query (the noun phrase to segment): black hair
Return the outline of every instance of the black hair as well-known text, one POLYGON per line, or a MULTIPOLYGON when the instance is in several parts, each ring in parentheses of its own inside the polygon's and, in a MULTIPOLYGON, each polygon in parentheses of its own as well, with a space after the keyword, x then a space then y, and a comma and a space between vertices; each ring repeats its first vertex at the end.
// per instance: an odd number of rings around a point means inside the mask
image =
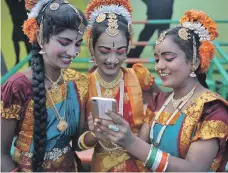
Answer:
MULTIPOLYGON (((45 79, 44 65, 43 56, 38 52, 42 49, 36 41, 32 46, 32 58, 31 62, 32 72, 32 83, 34 106, 34 131, 33 136, 34 144, 34 148, 32 160, 32 168, 33 172, 43 172, 44 170, 42 166, 44 161, 45 152, 46 144, 46 135, 47 121, 46 98, 46 94, 44 78, 45 79)), ((55 35, 67 29, 78 30, 79 24, 80 24, 80 20, 77 14, 73 8, 67 4, 63 4, 63 1, 58 0, 51 2, 56 2, 60 4, 60 8, 54 11, 49 8, 50 2, 44 11, 40 12, 37 18, 38 25, 40 25, 42 18, 43 28, 43 38, 44 42, 48 43, 52 35, 55 35)), ((86 19, 81 11, 79 11, 80 15, 83 17, 83 21, 84 25, 87 25, 86 19)))
MULTIPOLYGON (((191 61, 192 63, 193 57, 193 36, 195 39, 197 53, 196 51, 196 58, 199 59, 200 59, 199 52, 200 51, 198 51, 201 44, 200 39, 199 41, 199 36, 193 31, 188 29, 189 37, 191 37, 187 40, 182 39, 178 34, 178 31, 184 27, 179 26, 168 30, 167 29, 166 37, 167 37, 171 38, 173 42, 177 44, 182 51, 185 52, 186 57, 187 61, 191 61)), ((200 68, 200 64, 199 66, 195 72, 198 80, 200 83, 200 84, 206 88, 208 88, 208 86, 206 82, 206 75, 205 73, 201 73, 200 68)))
MULTIPOLYGON (((95 49, 96 42, 97 42, 99 38, 102 33, 106 32, 106 30, 108 26, 108 19, 106 18, 105 20, 100 23, 98 23, 95 21, 92 27, 92 35, 91 33, 92 43, 93 49, 95 49)), ((127 41, 127 47, 129 46, 130 36, 131 38, 128 28, 128 21, 126 20, 124 16, 116 14, 117 18, 118 30, 123 33, 126 37, 127 41)), ((106 15, 108 15, 107 12, 106 15)))

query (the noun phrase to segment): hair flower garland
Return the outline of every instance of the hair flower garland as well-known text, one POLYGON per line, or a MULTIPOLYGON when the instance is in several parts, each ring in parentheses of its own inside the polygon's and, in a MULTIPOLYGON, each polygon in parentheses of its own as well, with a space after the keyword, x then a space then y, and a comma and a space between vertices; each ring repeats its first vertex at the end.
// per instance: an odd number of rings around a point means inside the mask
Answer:
POLYGON ((24 22, 23 27, 23 31, 28 38, 29 38, 29 42, 32 43, 34 43, 36 40, 36 32, 38 31, 39 27, 37 23, 37 20, 35 18, 31 18, 29 19, 28 19, 24 22))
POLYGON ((212 42, 217 36, 218 38, 217 26, 215 22, 205 13, 201 11, 197 10, 190 10, 184 13, 186 14, 181 18, 180 22, 182 26, 194 31, 199 37, 200 39, 201 44, 198 51, 199 52, 200 60, 200 69, 202 73, 205 73, 209 67, 211 61, 214 56, 215 50, 215 48, 212 42))

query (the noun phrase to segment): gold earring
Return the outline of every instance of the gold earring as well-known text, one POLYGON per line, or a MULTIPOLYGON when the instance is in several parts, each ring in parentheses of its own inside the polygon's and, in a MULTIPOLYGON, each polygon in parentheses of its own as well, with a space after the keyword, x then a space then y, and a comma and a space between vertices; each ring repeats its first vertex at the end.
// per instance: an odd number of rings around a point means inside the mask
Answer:
POLYGON ((39 54, 43 55, 44 53, 45 55, 45 52, 42 47, 41 50, 40 49, 39 54))
POLYGON ((191 73, 189 75, 190 77, 195 78, 196 77, 196 73, 195 72, 196 69, 193 64, 191 68, 191 73))
POLYGON ((190 77, 195 78, 196 76, 195 72, 193 70, 189 75, 190 77))

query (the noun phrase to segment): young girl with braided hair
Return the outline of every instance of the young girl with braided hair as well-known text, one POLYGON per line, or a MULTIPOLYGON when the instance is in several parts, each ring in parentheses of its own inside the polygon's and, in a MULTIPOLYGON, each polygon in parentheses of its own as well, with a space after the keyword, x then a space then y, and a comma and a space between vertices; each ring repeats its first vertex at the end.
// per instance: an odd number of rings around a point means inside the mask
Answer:
POLYGON ((88 90, 88 83, 87 76, 68 68, 73 59, 79 54, 85 28, 87 24, 86 20, 83 14, 66 0, 26 0, 26 8, 31 11, 28 15, 28 19, 23 26, 23 31, 28 37, 32 45, 32 59, 31 67, 22 72, 18 72, 8 79, 1 87, 2 94, 1 97, 1 112, 2 130, 1 137, 2 151, 1 156, 2 162, 1 171, 8 172, 26 171, 27 172, 42 172, 46 171, 65 172, 76 172, 80 169, 79 160, 74 151, 81 128, 84 123, 84 119, 83 112, 88 90), (12 155, 10 157, 10 147, 13 140, 13 143, 11 151, 12 155), (72 140, 72 148, 70 143, 72 140))

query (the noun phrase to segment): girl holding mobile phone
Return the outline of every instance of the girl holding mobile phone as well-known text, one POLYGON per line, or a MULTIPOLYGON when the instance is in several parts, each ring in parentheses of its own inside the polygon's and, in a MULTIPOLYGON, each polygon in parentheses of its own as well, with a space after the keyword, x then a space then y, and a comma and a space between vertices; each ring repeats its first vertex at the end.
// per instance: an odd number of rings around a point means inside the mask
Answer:
MULTIPOLYGON (((127 54, 133 34, 131 20, 131 13, 132 11, 129 0, 108 0, 104 1, 100 0, 92 0, 88 5, 85 12, 89 23, 87 35, 87 41, 90 52, 97 67, 89 74, 89 99, 95 96, 115 99, 117 104, 117 110, 120 116, 129 123, 134 134, 137 135, 142 125, 144 116, 143 97, 143 92, 151 93, 155 90, 154 79, 146 68, 140 64, 136 64, 131 68, 125 68, 121 66, 127 57, 127 54)), ((84 149, 95 147, 92 163, 92 172, 113 172, 117 171, 126 172, 138 172, 145 171, 142 162, 132 159, 127 152, 115 143, 105 140, 98 140, 96 137, 99 133, 94 134, 90 132, 86 132, 81 137, 79 143, 84 149)), ((93 122, 93 118, 91 115, 88 120, 90 130, 94 131, 93 122)), ((92 106, 89 102, 87 109, 88 115, 92 110, 92 106)), ((113 124, 109 127, 117 131, 119 129, 113 124)))

